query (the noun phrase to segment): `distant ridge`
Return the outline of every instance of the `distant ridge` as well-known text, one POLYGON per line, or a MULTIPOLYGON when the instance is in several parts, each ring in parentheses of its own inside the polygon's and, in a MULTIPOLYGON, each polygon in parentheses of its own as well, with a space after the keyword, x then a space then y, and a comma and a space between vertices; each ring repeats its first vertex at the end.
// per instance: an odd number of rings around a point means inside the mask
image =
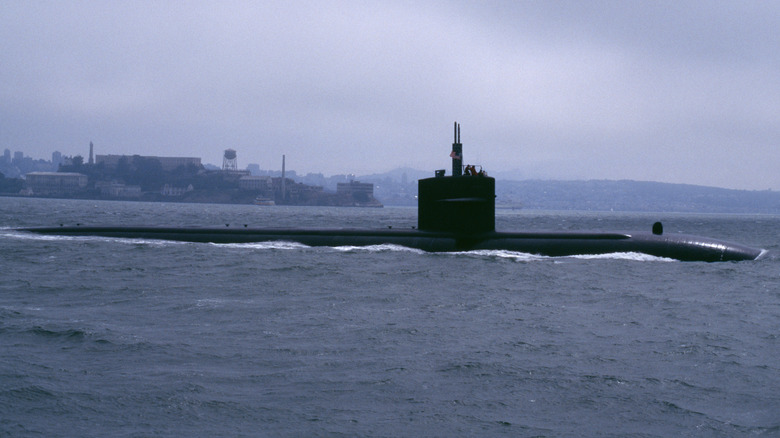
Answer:
POLYGON ((497 181, 497 205, 501 204, 509 206, 519 203, 523 208, 534 209, 567 210, 679 212, 780 214, 780 192, 737 190, 693 185, 625 180, 551 181, 541 180, 527 180, 525 181, 497 181))
POLYGON ((386 172, 359 176, 359 179, 368 181, 372 180, 376 180, 380 181, 389 179, 395 182, 401 182, 405 173, 406 175, 407 182, 412 182, 416 184, 416 181, 420 179, 429 177, 433 175, 433 170, 429 171, 423 171, 406 167, 398 168, 386 172))
MULTIPOLYGON (((498 177, 496 183, 496 207, 550 210, 668 212, 755 214, 780 214, 780 192, 768 190, 760 191, 729 189, 695 185, 627 180, 509 180, 498 177)), ((433 171, 426 172, 408 168, 400 168, 384 173, 359 176, 359 180, 382 185, 376 196, 387 205, 416 205, 416 179, 432 176, 433 171), (394 191, 402 188, 408 192, 406 197, 390 196, 394 191), (407 177, 407 186, 400 187, 401 177, 405 173, 407 177)))

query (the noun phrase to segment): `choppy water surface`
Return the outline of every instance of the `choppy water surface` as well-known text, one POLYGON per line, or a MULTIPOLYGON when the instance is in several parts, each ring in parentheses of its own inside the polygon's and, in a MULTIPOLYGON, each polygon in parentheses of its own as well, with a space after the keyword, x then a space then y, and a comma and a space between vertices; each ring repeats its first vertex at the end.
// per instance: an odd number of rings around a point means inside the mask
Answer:
MULTIPOLYGON (((285 243, 219 245, 99 238, 39 237, 13 231, 12 227, 66 223, 101 224, 198 225, 410 227, 417 222, 414 208, 346 209, 128 203, 0 198, 0 436, 725 436, 780 435, 780 262, 777 257, 741 263, 682 263, 634 254, 552 258, 496 250, 435 255, 396 246, 317 248, 285 243)), ((724 216, 517 212, 498 212, 498 229, 644 229, 662 219, 668 232, 700 234, 778 251, 780 218, 772 216, 724 216)))

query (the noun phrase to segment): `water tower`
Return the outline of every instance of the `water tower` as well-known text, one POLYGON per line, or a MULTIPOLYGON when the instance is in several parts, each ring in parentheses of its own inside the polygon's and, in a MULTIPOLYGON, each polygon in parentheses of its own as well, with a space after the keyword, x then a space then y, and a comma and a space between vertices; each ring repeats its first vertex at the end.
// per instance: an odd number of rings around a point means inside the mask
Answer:
POLYGON ((235 150, 231 149, 226 149, 224 152, 222 171, 234 171, 238 170, 237 167, 237 155, 235 150))

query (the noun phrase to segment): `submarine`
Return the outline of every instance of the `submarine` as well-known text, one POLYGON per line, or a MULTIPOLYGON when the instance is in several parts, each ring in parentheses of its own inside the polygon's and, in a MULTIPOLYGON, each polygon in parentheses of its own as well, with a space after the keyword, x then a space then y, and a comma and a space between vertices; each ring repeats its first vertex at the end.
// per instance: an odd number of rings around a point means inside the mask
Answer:
POLYGON ((205 227, 123 226, 67 226, 24 228, 19 230, 38 234, 68 236, 96 236, 118 238, 145 239, 211 243, 245 243, 275 241, 294 242, 310 246, 364 246, 391 244, 432 252, 448 252, 482 250, 505 250, 553 257, 618 253, 641 253, 656 257, 680 260, 709 262, 755 260, 765 255, 765 250, 719 240, 684 234, 665 234, 661 223, 656 221, 648 231, 629 232, 537 231, 495 231, 495 179, 473 165, 463 165, 463 149, 460 140, 460 125, 455 121, 452 149, 452 175, 446 176, 446 170, 436 170, 433 177, 418 180, 418 226, 411 229, 299 228, 205 227))

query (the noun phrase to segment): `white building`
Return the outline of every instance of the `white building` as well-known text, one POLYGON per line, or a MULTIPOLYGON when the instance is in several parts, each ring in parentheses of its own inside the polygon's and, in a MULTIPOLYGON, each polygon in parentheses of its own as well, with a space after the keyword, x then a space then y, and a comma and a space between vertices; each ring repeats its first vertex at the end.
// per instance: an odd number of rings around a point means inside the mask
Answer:
POLYGON ((245 175, 240 178, 238 182, 239 188, 243 190, 252 190, 259 191, 266 190, 272 186, 272 180, 270 176, 255 176, 245 175))
POLYGON ((77 191, 86 187, 88 179, 87 175, 78 173, 62 172, 30 172, 25 175, 27 184, 34 194, 50 194, 71 193, 77 191))

